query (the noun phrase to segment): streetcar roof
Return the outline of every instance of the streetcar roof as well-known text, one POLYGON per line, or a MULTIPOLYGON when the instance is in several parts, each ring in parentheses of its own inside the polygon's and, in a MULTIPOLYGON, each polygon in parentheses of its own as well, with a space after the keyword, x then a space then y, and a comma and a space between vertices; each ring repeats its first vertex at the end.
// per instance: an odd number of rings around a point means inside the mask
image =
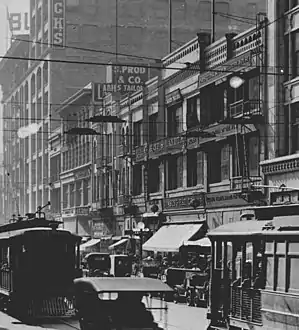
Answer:
MULTIPOLYGON (((7 239, 14 237, 20 236, 28 232, 37 232, 50 231, 54 230, 51 228, 45 227, 39 227, 35 228, 28 228, 17 230, 0 233, 0 240, 7 239)), ((72 234, 68 231, 64 229, 54 229, 55 231, 59 232, 63 232, 68 233, 73 236, 78 236, 73 234, 72 234)))
POLYGON ((96 291, 97 293, 106 292, 106 293, 113 292, 139 292, 143 293, 158 292, 171 292, 173 291, 168 285, 157 279, 145 278, 116 277, 101 277, 103 278, 95 277, 86 277, 73 280, 76 286, 84 285, 83 286, 85 289, 87 285, 92 291, 96 291))
POLYGON ((275 235, 279 236, 284 235, 294 235, 299 234, 299 215, 290 215, 288 216, 281 216, 275 217, 270 220, 248 220, 231 223, 220 226, 215 229, 210 231, 207 236, 211 238, 221 236, 245 236, 260 235, 264 236, 275 235))

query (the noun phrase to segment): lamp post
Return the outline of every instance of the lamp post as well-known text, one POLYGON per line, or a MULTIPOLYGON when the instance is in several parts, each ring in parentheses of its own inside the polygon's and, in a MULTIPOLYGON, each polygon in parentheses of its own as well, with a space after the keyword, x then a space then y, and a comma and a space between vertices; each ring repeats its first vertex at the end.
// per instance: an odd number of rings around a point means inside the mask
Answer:
POLYGON ((245 81, 240 75, 235 75, 231 77, 229 81, 230 86, 234 89, 237 89, 243 85, 245 81))

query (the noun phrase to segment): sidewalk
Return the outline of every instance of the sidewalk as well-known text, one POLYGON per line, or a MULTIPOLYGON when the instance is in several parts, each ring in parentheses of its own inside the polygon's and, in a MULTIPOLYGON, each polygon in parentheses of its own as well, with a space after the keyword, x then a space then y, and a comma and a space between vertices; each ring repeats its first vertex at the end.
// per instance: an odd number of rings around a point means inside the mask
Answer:
POLYGON ((20 323, 21 322, 2 312, 0 312, 0 330, 35 330, 33 329, 40 330, 46 330, 47 328, 36 326, 31 326, 20 323))

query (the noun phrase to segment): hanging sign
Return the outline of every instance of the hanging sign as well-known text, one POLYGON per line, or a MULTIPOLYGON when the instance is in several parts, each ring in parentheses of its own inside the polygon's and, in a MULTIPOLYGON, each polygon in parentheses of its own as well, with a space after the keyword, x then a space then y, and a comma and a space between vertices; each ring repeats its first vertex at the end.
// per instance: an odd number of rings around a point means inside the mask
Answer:
POLYGON ((60 48, 65 46, 65 40, 66 36, 65 29, 65 0, 52 0, 52 8, 51 6, 52 14, 51 22, 52 34, 51 33, 52 37, 51 44, 52 42, 52 47, 58 47, 60 48))

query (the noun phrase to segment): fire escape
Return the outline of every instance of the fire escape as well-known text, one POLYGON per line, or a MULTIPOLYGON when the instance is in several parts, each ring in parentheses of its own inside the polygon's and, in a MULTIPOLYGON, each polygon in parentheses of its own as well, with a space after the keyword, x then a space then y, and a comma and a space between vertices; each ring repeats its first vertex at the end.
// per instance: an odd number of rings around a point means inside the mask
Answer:
MULTIPOLYGON (((230 104, 227 117, 221 123, 235 125, 236 129, 235 139, 236 159, 236 163, 235 176, 231 178, 230 190, 241 195, 244 199, 254 201, 261 200, 263 193, 262 184, 263 178, 258 175, 251 175, 249 165, 249 147, 247 139, 247 135, 255 131, 259 132, 265 123, 263 111, 263 102, 261 99, 261 92, 260 90, 265 82, 262 78, 264 65, 264 55, 263 48, 257 43, 257 48, 252 50, 252 56, 256 56, 256 69, 258 73, 258 99, 240 100, 232 104, 230 104)), ((246 76, 242 72, 233 76, 230 81, 231 87, 233 83, 242 84, 246 81, 242 78, 246 76)), ((258 16, 256 33, 257 37, 261 37, 262 22, 261 17, 258 16)), ((258 133, 258 152, 260 155, 260 133, 258 133)), ((259 158, 258 160, 258 164, 256 164, 259 172, 259 158)))

